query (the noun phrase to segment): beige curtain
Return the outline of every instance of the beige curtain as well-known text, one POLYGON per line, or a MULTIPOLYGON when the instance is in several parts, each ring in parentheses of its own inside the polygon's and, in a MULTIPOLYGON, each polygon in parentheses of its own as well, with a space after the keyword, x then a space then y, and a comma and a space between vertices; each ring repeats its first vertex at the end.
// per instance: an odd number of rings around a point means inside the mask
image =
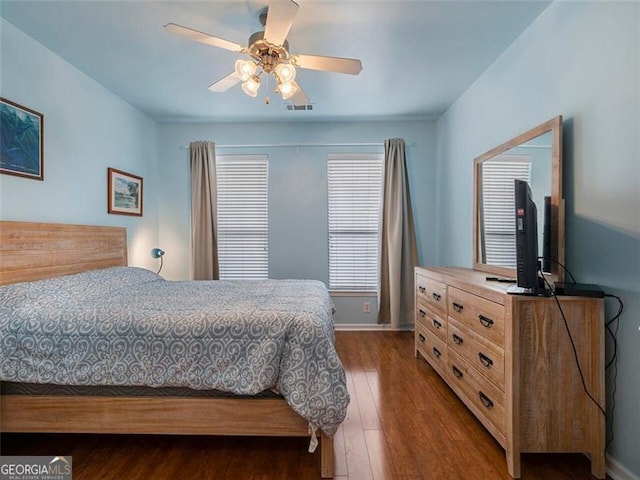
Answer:
POLYGON ((402 138, 385 139, 385 162, 382 209, 380 249, 380 279, 378 323, 391 325, 396 328, 402 325, 410 325, 414 323, 413 305, 414 287, 414 269, 418 261, 417 250, 406 166, 405 143, 402 138))
POLYGON ((191 262, 191 272, 193 280, 218 280, 219 276, 217 237, 216 182, 215 155, 215 144, 211 142, 191 142, 190 147, 191 193, 191 245, 192 249, 191 262))

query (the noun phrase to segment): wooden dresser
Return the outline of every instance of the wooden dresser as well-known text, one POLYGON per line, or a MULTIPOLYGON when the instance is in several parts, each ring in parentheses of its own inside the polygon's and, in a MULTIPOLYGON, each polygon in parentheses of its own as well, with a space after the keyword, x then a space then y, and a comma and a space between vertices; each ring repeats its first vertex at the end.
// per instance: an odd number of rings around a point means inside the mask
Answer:
MULTIPOLYGON (((415 272, 415 354, 423 357, 439 374, 506 451, 507 468, 511 477, 520 478, 520 452, 582 452, 590 455, 593 476, 605 479, 605 418, 601 411, 585 393, 562 316, 554 298, 518 296, 506 294, 508 284, 486 281, 486 273, 463 268, 417 268, 415 272)), ((602 299, 575 297, 559 297, 571 333, 588 390, 601 406, 605 406, 604 367, 604 303, 602 299)))

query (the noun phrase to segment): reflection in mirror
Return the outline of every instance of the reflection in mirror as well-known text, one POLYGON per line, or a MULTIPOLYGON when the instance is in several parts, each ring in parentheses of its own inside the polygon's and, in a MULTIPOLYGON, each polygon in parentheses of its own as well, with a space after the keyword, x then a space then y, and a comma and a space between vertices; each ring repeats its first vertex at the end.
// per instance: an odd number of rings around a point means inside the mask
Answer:
POLYGON ((544 248, 543 235, 545 197, 551 198, 551 134, 548 132, 528 142, 485 161, 479 167, 480 182, 479 187, 480 191, 479 206, 482 213, 479 219, 479 244, 482 263, 516 269, 515 233, 514 224, 514 179, 525 180, 531 187, 538 210, 538 251, 542 254, 544 248))
POLYGON ((559 214, 562 204, 561 183, 561 117, 557 117, 476 158, 475 187, 474 268, 503 275, 514 277, 516 269, 514 179, 527 180, 533 193, 538 215, 538 255, 546 257, 541 266, 544 272, 556 274, 556 278, 562 277, 556 262, 564 262, 564 221, 559 214))

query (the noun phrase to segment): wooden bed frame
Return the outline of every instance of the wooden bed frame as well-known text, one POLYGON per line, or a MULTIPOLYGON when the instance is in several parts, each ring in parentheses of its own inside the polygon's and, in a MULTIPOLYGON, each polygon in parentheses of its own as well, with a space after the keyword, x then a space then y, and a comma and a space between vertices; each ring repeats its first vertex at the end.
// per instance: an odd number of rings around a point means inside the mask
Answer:
MULTIPOLYGON (((0 431, 9 432, 152 434, 177 434, 309 437, 308 422, 291 409, 283 398, 259 398, 255 399, 168 397, 51 396, 0 395, 0 431)), ((101 268, 127 265, 126 228, 23 222, 0 221, 0 285, 36 280, 101 268)), ((321 478, 332 478, 334 469, 333 440, 320 431, 321 478)))

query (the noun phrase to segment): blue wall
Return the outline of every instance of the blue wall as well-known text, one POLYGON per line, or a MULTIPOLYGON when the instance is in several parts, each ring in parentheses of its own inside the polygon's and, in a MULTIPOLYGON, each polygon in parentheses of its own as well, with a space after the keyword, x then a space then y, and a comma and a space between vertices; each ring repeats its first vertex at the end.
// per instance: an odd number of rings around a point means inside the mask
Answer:
POLYGON ((39 221, 45 222, 124 226, 128 228, 129 264, 157 268, 156 261, 151 259, 149 251, 158 241, 158 206, 156 135, 156 123, 132 107, 87 76, 3 19, 0 19, 0 51, 2 66, 0 76, 0 96, 44 114, 44 181, 40 181, 0 174, 0 218, 4 220, 39 221), (107 167, 117 168, 144 177, 143 218, 107 214, 107 167))
MULTIPOLYGON (((639 411, 640 385, 640 184, 640 4, 609 2, 556 2, 552 3, 437 122, 439 220, 438 225, 439 264, 471 266, 472 218, 472 172, 473 158, 523 131, 557 115, 564 115, 564 188, 566 203, 566 243, 567 263, 579 282, 599 284, 608 292, 621 296, 625 305, 618 335, 619 351, 615 417, 612 424, 616 435, 608 451, 626 469, 640 477, 640 415, 639 411)), ((611 406, 612 378, 609 370, 607 404, 611 406)), ((614 302, 607 301, 607 319, 614 313, 614 302)))
MULTIPOLYGON (((164 272, 169 279, 189 279, 189 153, 185 146, 195 140, 209 140, 221 145, 361 143, 381 143, 388 137, 403 137, 407 143, 407 160, 421 264, 434 264, 435 258, 435 124, 427 121, 401 122, 386 122, 268 123, 246 124, 165 124, 159 126, 160 186, 163 193, 160 199, 160 240, 166 252, 164 272)), ((327 154, 347 152, 384 152, 383 147, 301 147, 216 149, 219 154, 262 153, 269 155, 269 275, 273 278, 311 278, 328 282, 327 209, 327 154)), ((334 297, 338 312, 336 323, 361 324, 376 324, 376 313, 362 313, 362 301, 372 302, 373 312, 377 311, 375 297, 334 297)))

